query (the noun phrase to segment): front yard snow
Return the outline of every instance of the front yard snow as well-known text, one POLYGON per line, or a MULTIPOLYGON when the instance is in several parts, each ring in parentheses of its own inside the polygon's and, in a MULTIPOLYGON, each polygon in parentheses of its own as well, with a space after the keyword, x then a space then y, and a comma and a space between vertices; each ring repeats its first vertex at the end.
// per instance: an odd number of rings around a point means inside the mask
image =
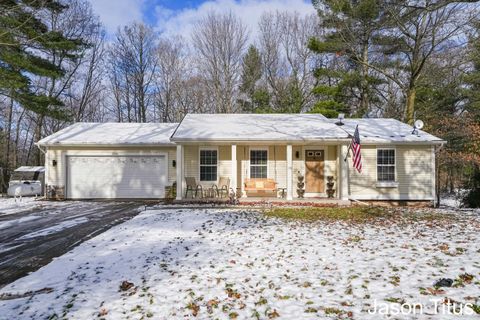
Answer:
MULTIPOLYGON (((88 241, 34 273, 1 289, 0 316, 6 319, 42 319, 46 318, 91 319, 142 319, 227 318, 250 319, 254 318, 311 319, 321 317, 347 319, 378 319, 386 316, 368 313, 381 303, 393 306, 407 303, 424 305, 423 316, 415 315, 396 316, 396 318, 428 318, 437 311, 433 307, 434 300, 456 302, 457 309, 468 303, 477 308, 480 304, 480 216, 455 214, 447 219, 390 220, 367 223, 287 221, 275 218, 266 218, 258 212, 237 210, 213 210, 166 209, 148 211, 88 241), (452 287, 433 287, 434 283, 443 278, 454 279, 452 287), (6 293, 23 296, 15 299, 6 293)), ((440 319, 457 318, 452 315, 442 315, 440 319)))

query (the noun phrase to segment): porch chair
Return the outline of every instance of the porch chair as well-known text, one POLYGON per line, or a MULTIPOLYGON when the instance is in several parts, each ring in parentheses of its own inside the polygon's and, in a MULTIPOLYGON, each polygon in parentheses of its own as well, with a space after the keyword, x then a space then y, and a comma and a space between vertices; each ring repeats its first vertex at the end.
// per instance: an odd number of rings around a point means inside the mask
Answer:
POLYGON ((213 187, 217 196, 218 197, 223 198, 223 195, 225 195, 225 197, 228 197, 229 191, 230 179, 227 177, 220 177, 219 180, 218 185, 214 184, 213 187))
POLYGON ((202 199, 204 195, 203 193, 203 189, 202 185, 196 183, 196 179, 193 177, 185 177, 186 185, 185 198, 187 198, 188 192, 191 191, 193 199, 194 195, 193 193, 195 192, 195 199, 197 196, 199 190, 201 195, 202 199))

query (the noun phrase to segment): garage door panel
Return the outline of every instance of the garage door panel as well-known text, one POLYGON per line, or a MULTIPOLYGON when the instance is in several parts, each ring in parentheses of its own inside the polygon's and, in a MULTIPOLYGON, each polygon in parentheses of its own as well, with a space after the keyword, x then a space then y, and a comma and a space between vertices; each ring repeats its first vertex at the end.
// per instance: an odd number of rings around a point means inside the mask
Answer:
POLYGON ((69 198, 160 198, 164 197, 167 171, 166 164, 166 156, 69 156, 67 163, 67 192, 69 198))

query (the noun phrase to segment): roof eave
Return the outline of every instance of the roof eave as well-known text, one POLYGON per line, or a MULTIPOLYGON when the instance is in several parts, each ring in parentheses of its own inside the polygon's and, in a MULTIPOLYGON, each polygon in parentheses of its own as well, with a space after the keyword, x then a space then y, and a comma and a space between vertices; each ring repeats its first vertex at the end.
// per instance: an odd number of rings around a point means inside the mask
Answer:
POLYGON ((443 140, 434 140, 414 141, 395 141, 391 140, 379 141, 368 141, 363 140, 361 145, 382 145, 386 144, 399 145, 442 145, 447 143, 447 141, 443 140))
POLYGON ((44 147, 175 147, 175 143, 170 142, 168 143, 125 143, 121 144, 115 143, 117 144, 94 143, 45 143, 41 144, 36 142, 36 145, 44 147))
POLYGON ((343 138, 337 138, 328 137, 324 138, 306 138, 288 139, 284 138, 272 139, 244 138, 239 139, 239 138, 234 139, 228 138, 217 138, 213 139, 205 138, 172 138, 171 141, 176 143, 191 142, 210 142, 208 143, 221 142, 223 143, 228 142, 232 143, 253 142, 265 143, 268 142, 289 142, 293 143, 298 142, 316 142, 314 141, 323 142, 337 142, 348 141, 351 139, 347 137, 343 138))

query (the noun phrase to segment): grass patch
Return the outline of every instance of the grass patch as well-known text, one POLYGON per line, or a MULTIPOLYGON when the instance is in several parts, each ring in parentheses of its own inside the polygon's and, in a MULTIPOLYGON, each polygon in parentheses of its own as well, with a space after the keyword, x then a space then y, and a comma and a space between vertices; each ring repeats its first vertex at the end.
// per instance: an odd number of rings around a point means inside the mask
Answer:
POLYGON ((338 221, 336 220, 348 221, 363 222, 381 218, 391 218, 394 214, 385 208, 379 207, 306 207, 304 208, 274 208, 265 212, 265 215, 269 217, 310 221, 325 220, 338 221))
MULTIPOLYGON (((379 220, 400 223, 410 223, 423 222, 432 226, 436 225, 441 226, 452 223, 461 222, 458 217, 452 214, 437 213, 413 208, 398 208, 375 206, 352 206, 348 207, 278 207, 263 211, 267 217, 273 217, 293 220, 310 221, 319 221, 332 222, 339 221, 363 223, 379 220)), ((456 254, 462 254, 465 250, 457 250, 456 254)))
POLYGON ((480 314, 480 305, 473 305, 472 307, 473 311, 477 313, 478 314, 480 314))

